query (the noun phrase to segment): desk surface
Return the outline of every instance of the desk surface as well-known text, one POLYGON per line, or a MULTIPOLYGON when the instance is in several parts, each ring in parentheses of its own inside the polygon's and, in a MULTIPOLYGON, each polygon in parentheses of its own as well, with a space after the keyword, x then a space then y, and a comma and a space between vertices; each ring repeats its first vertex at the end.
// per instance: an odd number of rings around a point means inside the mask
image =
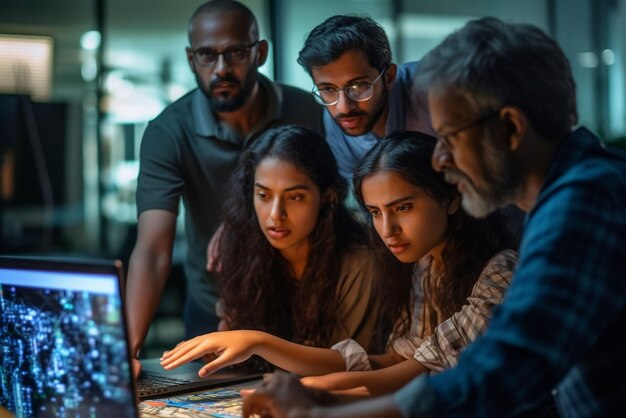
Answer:
POLYGON ((254 389, 260 384, 261 380, 259 380, 232 385, 220 388, 206 390, 175 396, 165 398, 148 400, 142 401, 139 405, 139 410, 141 418, 163 417, 174 418, 190 418, 211 417, 220 418, 241 417, 241 411, 242 399, 239 394, 239 390, 246 389, 254 389))

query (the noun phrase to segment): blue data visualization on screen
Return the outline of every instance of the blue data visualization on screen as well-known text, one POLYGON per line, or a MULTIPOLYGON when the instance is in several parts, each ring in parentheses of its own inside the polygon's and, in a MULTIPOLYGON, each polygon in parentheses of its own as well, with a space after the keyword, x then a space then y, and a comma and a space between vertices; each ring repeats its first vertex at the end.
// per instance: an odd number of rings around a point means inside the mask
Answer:
POLYGON ((133 397, 121 303, 116 276, 65 272, 26 271, 0 268, 0 405, 20 417, 100 418, 120 418, 134 415, 133 397))

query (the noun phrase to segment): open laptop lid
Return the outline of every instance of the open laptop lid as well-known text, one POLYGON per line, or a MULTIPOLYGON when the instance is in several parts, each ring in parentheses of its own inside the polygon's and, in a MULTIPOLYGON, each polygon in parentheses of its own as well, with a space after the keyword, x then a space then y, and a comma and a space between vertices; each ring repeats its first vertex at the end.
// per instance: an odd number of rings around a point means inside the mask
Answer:
POLYGON ((0 256, 0 406, 21 416, 38 418, 64 416, 97 418, 138 418, 137 403, 132 377, 121 293, 121 262, 0 256))

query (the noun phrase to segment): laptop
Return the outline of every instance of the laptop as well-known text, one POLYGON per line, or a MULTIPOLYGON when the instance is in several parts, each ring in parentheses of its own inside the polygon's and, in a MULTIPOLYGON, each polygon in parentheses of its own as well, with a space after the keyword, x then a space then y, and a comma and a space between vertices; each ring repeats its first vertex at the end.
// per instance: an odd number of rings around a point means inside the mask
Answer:
POLYGON ((121 291, 122 287, 122 266, 120 261, 102 261, 0 256, 0 406, 21 416, 38 418, 59 416, 137 418, 137 400, 166 396, 252 380, 261 377, 260 373, 240 368, 218 372, 206 378, 200 378, 197 374, 201 364, 191 363, 172 371, 165 371, 155 359, 143 361, 144 372, 137 383, 133 378, 121 291))

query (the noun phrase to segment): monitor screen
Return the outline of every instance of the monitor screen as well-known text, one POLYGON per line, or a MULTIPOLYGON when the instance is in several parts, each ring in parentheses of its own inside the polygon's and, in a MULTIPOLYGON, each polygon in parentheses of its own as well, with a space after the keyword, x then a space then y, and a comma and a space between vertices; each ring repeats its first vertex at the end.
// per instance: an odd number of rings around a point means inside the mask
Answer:
POLYGON ((73 267, 66 270, 53 263, 49 269, 40 264, 33 268, 25 267, 13 268, 0 264, 0 406, 22 417, 90 417, 135 417, 135 407, 118 276, 112 267, 109 273, 84 271, 73 267))

